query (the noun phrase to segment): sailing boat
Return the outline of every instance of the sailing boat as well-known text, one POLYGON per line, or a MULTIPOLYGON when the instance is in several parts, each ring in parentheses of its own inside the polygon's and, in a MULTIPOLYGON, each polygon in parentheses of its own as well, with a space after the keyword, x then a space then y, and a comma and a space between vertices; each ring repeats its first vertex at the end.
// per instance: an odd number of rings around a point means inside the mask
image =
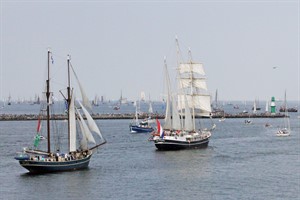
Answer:
POLYGON ((11 97, 10 93, 8 97, 8 101, 7 105, 11 105, 12 104, 11 101, 11 97))
POLYGON ((218 90, 216 90, 215 97, 215 102, 213 108, 213 112, 218 113, 222 113, 224 110, 219 106, 218 99, 218 90))
POLYGON ((139 123, 138 115, 138 111, 137 107, 138 107, 137 103, 135 101, 136 108, 135 115, 135 119, 133 124, 132 122, 129 126, 131 132, 134 133, 139 133, 152 132, 155 130, 150 125, 150 121, 148 121, 152 119, 150 118, 146 119, 140 122, 139 123))
MULTIPOLYGON (((67 107, 66 115, 67 115, 68 127, 66 133, 61 132, 68 136, 67 148, 65 150, 60 148, 61 145, 56 143, 59 141, 59 133, 55 133, 52 123, 57 121, 50 119, 50 111, 52 111, 54 105, 51 101, 52 92, 50 90, 50 81, 52 77, 50 79, 50 56, 52 59, 52 53, 48 49, 48 63, 47 67, 48 71, 48 77, 46 81, 46 101, 43 101, 43 105, 39 119, 46 119, 47 124, 46 128, 47 134, 47 145, 45 145, 48 151, 42 150, 40 142, 41 135, 41 120, 38 121, 37 133, 34 142, 34 147, 30 148, 24 148, 23 152, 16 154, 18 155, 14 158, 19 161, 20 165, 25 168, 31 173, 44 173, 77 170, 87 168, 94 151, 100 146, 106 143, 105 139, 103 138, 99 129, 89 113, 85 107, 91 107, 76 74, 72 66, 71 65, 69 55, 67 60, 68 68, 68 78, 67 93, 65 96, 61 90, 60 92, 65 100, 67 107), (77 101, 77 106, 75 103, 75 92, 71 85, 70 75, 71 68, 77 81, 82 95, 83 102, 77 101), (81 132, 81 137, 77 138, 76 120, 78 122, 81 132), (93 138, 92 132, 97 133, 100 138, 97 143, 94 137, 93 138), (81 112, 82 112, 87 120, 87 124, 85 121, 81 112), (51 146, 52 141, 55 145, 55 150, 52 149, 54 145, 51 146), (81 139, 79 147, 77 139, 81 139), (89 147, 91 143, 93 143, 93 147, 89 147)), ((60 131, 64 129, 56 129, 60 131)))
POLYGON ((287 112, 285 111, 290 112, 298 112, 298 109, 296 107, 290 108, 287 107, 286 100, 286 95, 285 93, 284 104, 280 107, 279 111, 282 112, 287 112))
POLYGON ((258 111, 256 110, 261 110, 260 106, 259 105, 259 100, 255 100, 254 103, 253 108, 252 106, 252 110, 258 111))
POLYGON ((95 106, 99 106, 99 102, 98 104, 99 100, 99 99, 98 95, 95 95, 95 97, 92 103, 94 107, 95 106))
MULTIPOLYGON (((207 147, 211 136, 211 131, 215 126, 215 125, 210 129, 196 129, 195 117, 200 116, 211 117, 211 105, 210 96, 207 92, 205 73, 202 64, 193 62, 191 58, 188 63, 178 63, 178 94, 172 95, 171 91, 170 80, 165 58, 164 64, 166 79, 167 92, 166 107, 165 122, 162 133, 159 131, 152 137, 155 145, 158 150, 171 150, 190 149, 207 147)), ((179 45, 176 37, 177 53, 179 53, 179 45)), ((192 53, 189 50, 190 58, 192 53)), ((160 127, 159 121, 158 122, 157 126, 160 127)))
MULTIPOLYGON (((249 118, 244 121, 245 124, 248 125, 252 124, 252 120, 250 119, 250 115, 249 113, 249 118)), ((254 100, 253 110, 253 114, 256 114, 256 103, 254 100)))
POLYGON ((278 130, 276 134, 278 136, 289 136, 291 131, 290 128, 290 123, 288 113, 288 109, 286 109, 287 107, 286 94, 286 90, 285 93, 284 104, 285 110, 285 114, 283 122, 283 127, 278 130))

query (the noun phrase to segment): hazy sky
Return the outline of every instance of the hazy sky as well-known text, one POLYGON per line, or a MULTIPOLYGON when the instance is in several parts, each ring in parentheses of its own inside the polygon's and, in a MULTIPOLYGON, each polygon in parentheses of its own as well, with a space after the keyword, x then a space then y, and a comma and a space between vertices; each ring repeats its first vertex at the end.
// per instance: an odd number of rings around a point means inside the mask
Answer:
POLYGON ((51 47, 56 67, 66 70, 66 55, 70 54, 72 58, 72 63, 89 97, 93 98, 96 94, 103 95, 108 99, 118 99, 122 91, 124 97, 133 100, 137 99, 142 91, 153 100, 160 100, 164 91, 163 70, 165 55, 170 70, 175 70, 176 55, 175 36, 177 34, 182 52, 186 58, 189 46, 191 48, 194 61, 203 62, 207 74, 208 88, 213 97, 217 88, 220 100, 252 100, 256 99, 265 100, 274 96, 282 99, 286 88, 288 100, 299 100, 299 81, 300 77, 299 62, 299 0, 245 1, 241 0, 221 1, 178 1, 174 2, 158 1, 53 1, 27 1, 1 0, 1 39, 0 98, 7 98, 10 93, 13 99, 22 98, 31 98, 42 92, 45 76, 47 48, 51 47))

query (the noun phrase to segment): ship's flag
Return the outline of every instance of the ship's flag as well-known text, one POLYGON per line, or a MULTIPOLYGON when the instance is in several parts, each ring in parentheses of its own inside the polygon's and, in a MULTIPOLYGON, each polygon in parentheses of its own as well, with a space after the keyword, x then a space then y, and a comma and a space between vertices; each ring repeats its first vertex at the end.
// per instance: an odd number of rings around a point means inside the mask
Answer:
POLYGON ((52 64, 54 64, 54 60, 51 54, 51 60, 52 64))
POLYGON ((39 146, 40 138, 40 137, 38 133, 35 137, 34 143, 34 147, 37 148, 39 146))
POLYGON ((164 137, 164 133, 163 128, 162 128, 160 123, 158 119, 156 119, 157 123, 157 131, 162 139, 164 137))
POLYGON ((38 119, 37 132, 40 132, 41 130, 41 122, 40 118, 38 119))

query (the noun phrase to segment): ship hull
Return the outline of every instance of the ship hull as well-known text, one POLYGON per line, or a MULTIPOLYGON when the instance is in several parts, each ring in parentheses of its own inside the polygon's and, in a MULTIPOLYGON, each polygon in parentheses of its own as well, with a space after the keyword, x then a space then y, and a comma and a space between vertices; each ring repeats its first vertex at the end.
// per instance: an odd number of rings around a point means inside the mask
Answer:
POLYGON ((191 149, 205 148, 207 147, 209 142, 209 138, 207 138, 202 140, 190 142, 186 141, 182 141, 166 140, 158 140, 154 141, 155 145, 158 150, 174 150, 191 149))
POLYGON ((154 131, 154 129, 152 128, 146 127, 142 127, 133 125, 131 126, 130 127, 130 131, 134 133, 148 133, 154 131))
POLYGON ((67 171, 71 171, 83 169, 88 167, 91 156, 91 155, 88 156, 82 159, 78 159, 69 161, 48 161, 50 162, 44 161, 22 160, 19 161, 20 165, 25 168, 31 173, 37 174, 44 173, 58 172, 67 171))

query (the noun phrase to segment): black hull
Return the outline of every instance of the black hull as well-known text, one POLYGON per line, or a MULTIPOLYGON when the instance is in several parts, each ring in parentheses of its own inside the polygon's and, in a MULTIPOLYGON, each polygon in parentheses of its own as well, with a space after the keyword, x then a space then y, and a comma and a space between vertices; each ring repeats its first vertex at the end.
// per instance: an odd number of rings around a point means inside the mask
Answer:
POLYGON ((20 165, 25 168, 31 173, 37 174, 44 173, 58 172, 67 171, 71 171, 83 169, 88 167, 91 156, 91 155, 85 158, 81 159, 74 160, 68 161, 62 161, 58 162, 54 161, 41 161, 25 160, 27 161, 21 160, 19 161, 20 165))
POLYGON ((162 140, 154 141, 155 143, 156 148, 159 150, 175 150, 190 149, 194 149, 205 148, 207 147, 209 142, 209 138, 198 141, 190 142, 184 142, 169 140, 162 140))

